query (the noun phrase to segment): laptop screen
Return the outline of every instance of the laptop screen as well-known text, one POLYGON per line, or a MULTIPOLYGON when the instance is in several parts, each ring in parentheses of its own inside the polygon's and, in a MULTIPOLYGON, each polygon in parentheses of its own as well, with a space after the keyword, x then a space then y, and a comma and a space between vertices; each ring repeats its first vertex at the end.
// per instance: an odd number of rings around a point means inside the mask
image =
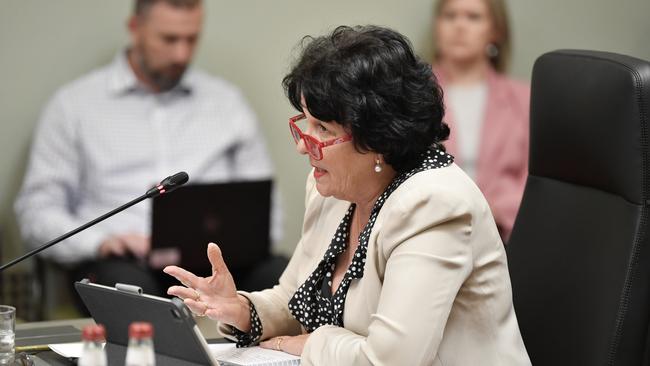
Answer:
POLYGON ((206 255, 207 243, 213 242, 219 245, 226 264, 231 271, 244 270, 253 266, 270 255, 270 240, 271 180, 253 181, 190 185, 181 187, 171 194, 160 196, 154 199, 152 213, 152 247, 151 258, 163 258, 160 266, 176 264, 198 275, 211 275, 211 267, 206 255))

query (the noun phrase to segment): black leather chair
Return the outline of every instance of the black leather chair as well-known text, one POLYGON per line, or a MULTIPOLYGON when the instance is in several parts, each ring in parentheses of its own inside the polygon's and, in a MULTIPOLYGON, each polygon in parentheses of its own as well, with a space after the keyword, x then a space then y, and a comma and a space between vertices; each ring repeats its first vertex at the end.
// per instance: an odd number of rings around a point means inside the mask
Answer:
POLYGON ((650 311, 650 157, 649 149, 650 89, 650 63, 627 56, 602 52, 563 50, 545 54, 537 60, 533 70, 531 104, 531 133, 529 174, 522 202, 507 249, 515 308, 523 338, 533 365, 648 365, 648 350, 650 311))

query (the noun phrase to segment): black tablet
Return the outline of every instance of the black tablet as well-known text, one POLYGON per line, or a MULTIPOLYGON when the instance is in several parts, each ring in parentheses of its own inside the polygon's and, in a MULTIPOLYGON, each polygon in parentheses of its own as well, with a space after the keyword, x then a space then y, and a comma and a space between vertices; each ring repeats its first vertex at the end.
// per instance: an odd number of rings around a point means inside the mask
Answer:
POLYGON ((181 300, 177 298, 170 299, 143 294, 141 289, 137 286, 125 284, 118 284, 114 287, 105 286, 91 283, 86 279, 75 283, 76 290, 96 323, 105 325, 106 331, 106 337, 107 343, 124 347, 128 346, 128 328, 131 323, 137 321, 143 321, 150 322, 154 328, 154 344, 157 360, 160 355, 189 362, 187 364, 220 365, 209 350, 207 343, 195 322, 189 310, 181 300))

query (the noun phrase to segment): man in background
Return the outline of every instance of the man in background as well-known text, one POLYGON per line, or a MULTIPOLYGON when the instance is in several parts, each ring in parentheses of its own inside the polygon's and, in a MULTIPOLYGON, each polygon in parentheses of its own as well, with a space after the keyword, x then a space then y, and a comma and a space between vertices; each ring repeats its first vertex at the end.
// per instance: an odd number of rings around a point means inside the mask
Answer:
MULTIPOLYGON (((271 179, 272 167, 255 115, 238 89, 225 81, 189 67, 200 35, 204 11, 200 0, 136 0, 134 12, 128 22, 130 46, 117 54, 111 64, 90 73, 58 90, 43 111, 34 139, 27 173, 15 206, 23 238, 30 247, 36 247, 140 195, 163 178, 178 171, 187 171, 193 183, 205 183, 271 179)), ((151 269, 146 260, 151 249, 150 232, 151 201, 135 206, 43 252, 42 256, 67 268, 76 280, 87 276, 95 282, 110 285, 119 282, 138 284, 149 294, 165 294, 167 285, 165 276, 157 269, 151 269)), ((286 263, 286 259, 275 257, 235 279, 243 289, 265 288, 274 285, 286 263)), ((279 241, 281 222, 276 203, 273 210, 271 227, 273 243, 279 241)))

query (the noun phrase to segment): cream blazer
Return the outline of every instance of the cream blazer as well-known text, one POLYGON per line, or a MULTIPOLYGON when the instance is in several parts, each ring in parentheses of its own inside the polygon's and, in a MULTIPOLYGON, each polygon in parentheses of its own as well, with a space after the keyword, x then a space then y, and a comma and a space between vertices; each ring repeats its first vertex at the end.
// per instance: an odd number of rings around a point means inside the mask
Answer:
MULTIPOLYGON (((457 165, 453 164, 448 167, 428 170, 415 174, 395 190, 386 201, 379 214, 370 235, 363 279, 352 281, 346 298, 344 312, 344 327, 322 326, 310 335, 302 353, 302 365, 519 365, 530 365, 514 312, 505 251, 486 200, 472 181, 457 165)), ((287 268, 274 288, 258 292, 244 293, 255 306, 263 326, 263 339, 283 335, 297 335, 303 330, 288 310, 288 301, 321 260, 350 203, 320 196, 310 173, 306 189, 306 209, 301 238, 287 268)), ((222 334, 231 338, 228 327, 221 324, 219 328, 222 334)))

